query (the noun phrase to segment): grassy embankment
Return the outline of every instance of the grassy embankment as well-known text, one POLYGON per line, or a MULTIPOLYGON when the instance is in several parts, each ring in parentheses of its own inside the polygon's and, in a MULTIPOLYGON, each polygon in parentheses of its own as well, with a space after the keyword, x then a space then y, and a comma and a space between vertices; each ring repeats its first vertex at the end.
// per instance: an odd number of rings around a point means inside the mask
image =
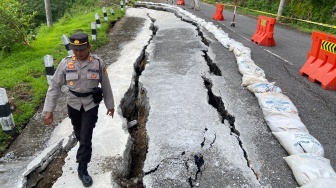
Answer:
MULTIPOLYGON (((91 34, 91 22, 95 22, 95 13, 99 13, 102 26, 99 30, 97 27, 97 40, 92 42, 90 37, 90 42, 93 50, 108 42, 108 30, 110 27, 110 23, 119 19, 123 16, 125 12, 121 11, 120 7, 113 6, 115 14, 113 16, 109 11, 112 6, 106 7, 109 21, 105 21, 103 16, 102 7, 93 7, 89 8, 85 7, 77 11, 71 11, 74 15, 66 14, 51 27, 43 26, 37 29, 36 39, 31 41, 31 46, 29 47, 22 44, 15 45, 11 50, 10 54, 0 54, 0 87, 5 88, 9 99, 16 127, 20 131, 24 128, 28 121, 32 118, 36 111, 43 103, 48 86, 45 72, 44 59, 44 55, 53 55, 55 69, 61 60, 69 54, 63 44, 61 38, 64 34, 68 36, 75 32, 82 31, 91 34)), ((15 138, 0 131, 0 155, 4 152, 10 143, 15 138)))

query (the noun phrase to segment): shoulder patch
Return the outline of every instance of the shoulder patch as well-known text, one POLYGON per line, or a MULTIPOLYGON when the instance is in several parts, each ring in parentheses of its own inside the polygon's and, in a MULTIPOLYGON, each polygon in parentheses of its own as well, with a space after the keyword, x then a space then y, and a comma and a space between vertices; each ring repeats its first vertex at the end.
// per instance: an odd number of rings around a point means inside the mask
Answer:
POLYGON ((69 60, 70 59, 71 61, 71 56, 68 56, 64 58, 63 57, 62 61, 69 60))

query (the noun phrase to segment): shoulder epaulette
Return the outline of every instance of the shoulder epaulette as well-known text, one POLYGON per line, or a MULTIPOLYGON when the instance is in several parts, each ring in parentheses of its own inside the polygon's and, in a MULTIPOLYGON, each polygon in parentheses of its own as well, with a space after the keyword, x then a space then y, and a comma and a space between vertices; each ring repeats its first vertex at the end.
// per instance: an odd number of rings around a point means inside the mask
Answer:
POLYGON ((95 59, 100 60, 101 59, 98 55, 94 54, 91 54, 91 56, 95 59))
POLYGON ((68 60, 70 58, 71 60, 71 56, 67 56, 61 60, 61 62, 64 61, 68 60))

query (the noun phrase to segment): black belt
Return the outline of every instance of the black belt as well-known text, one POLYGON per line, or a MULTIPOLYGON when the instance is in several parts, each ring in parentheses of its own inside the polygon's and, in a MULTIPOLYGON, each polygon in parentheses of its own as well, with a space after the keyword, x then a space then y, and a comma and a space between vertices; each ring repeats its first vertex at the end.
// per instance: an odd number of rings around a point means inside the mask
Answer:
POLYGON ((80 93, 73 91, 69 89, 69 91, 73 94, 78 97, 86 97, 92 94, 92 92, 84 93, 80 93))

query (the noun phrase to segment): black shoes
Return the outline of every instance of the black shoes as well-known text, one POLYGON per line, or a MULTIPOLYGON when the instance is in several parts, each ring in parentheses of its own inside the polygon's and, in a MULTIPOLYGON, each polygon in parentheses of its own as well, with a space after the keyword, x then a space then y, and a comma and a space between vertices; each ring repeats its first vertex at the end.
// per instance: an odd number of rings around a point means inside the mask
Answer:
POLYGON ((82 182, 85 187, 89 187, 93 184, 93 180, 92 179, 88 173, 87 168, 87 163, 79 163, 78 170, 78 174, 79 178, 82 182))

